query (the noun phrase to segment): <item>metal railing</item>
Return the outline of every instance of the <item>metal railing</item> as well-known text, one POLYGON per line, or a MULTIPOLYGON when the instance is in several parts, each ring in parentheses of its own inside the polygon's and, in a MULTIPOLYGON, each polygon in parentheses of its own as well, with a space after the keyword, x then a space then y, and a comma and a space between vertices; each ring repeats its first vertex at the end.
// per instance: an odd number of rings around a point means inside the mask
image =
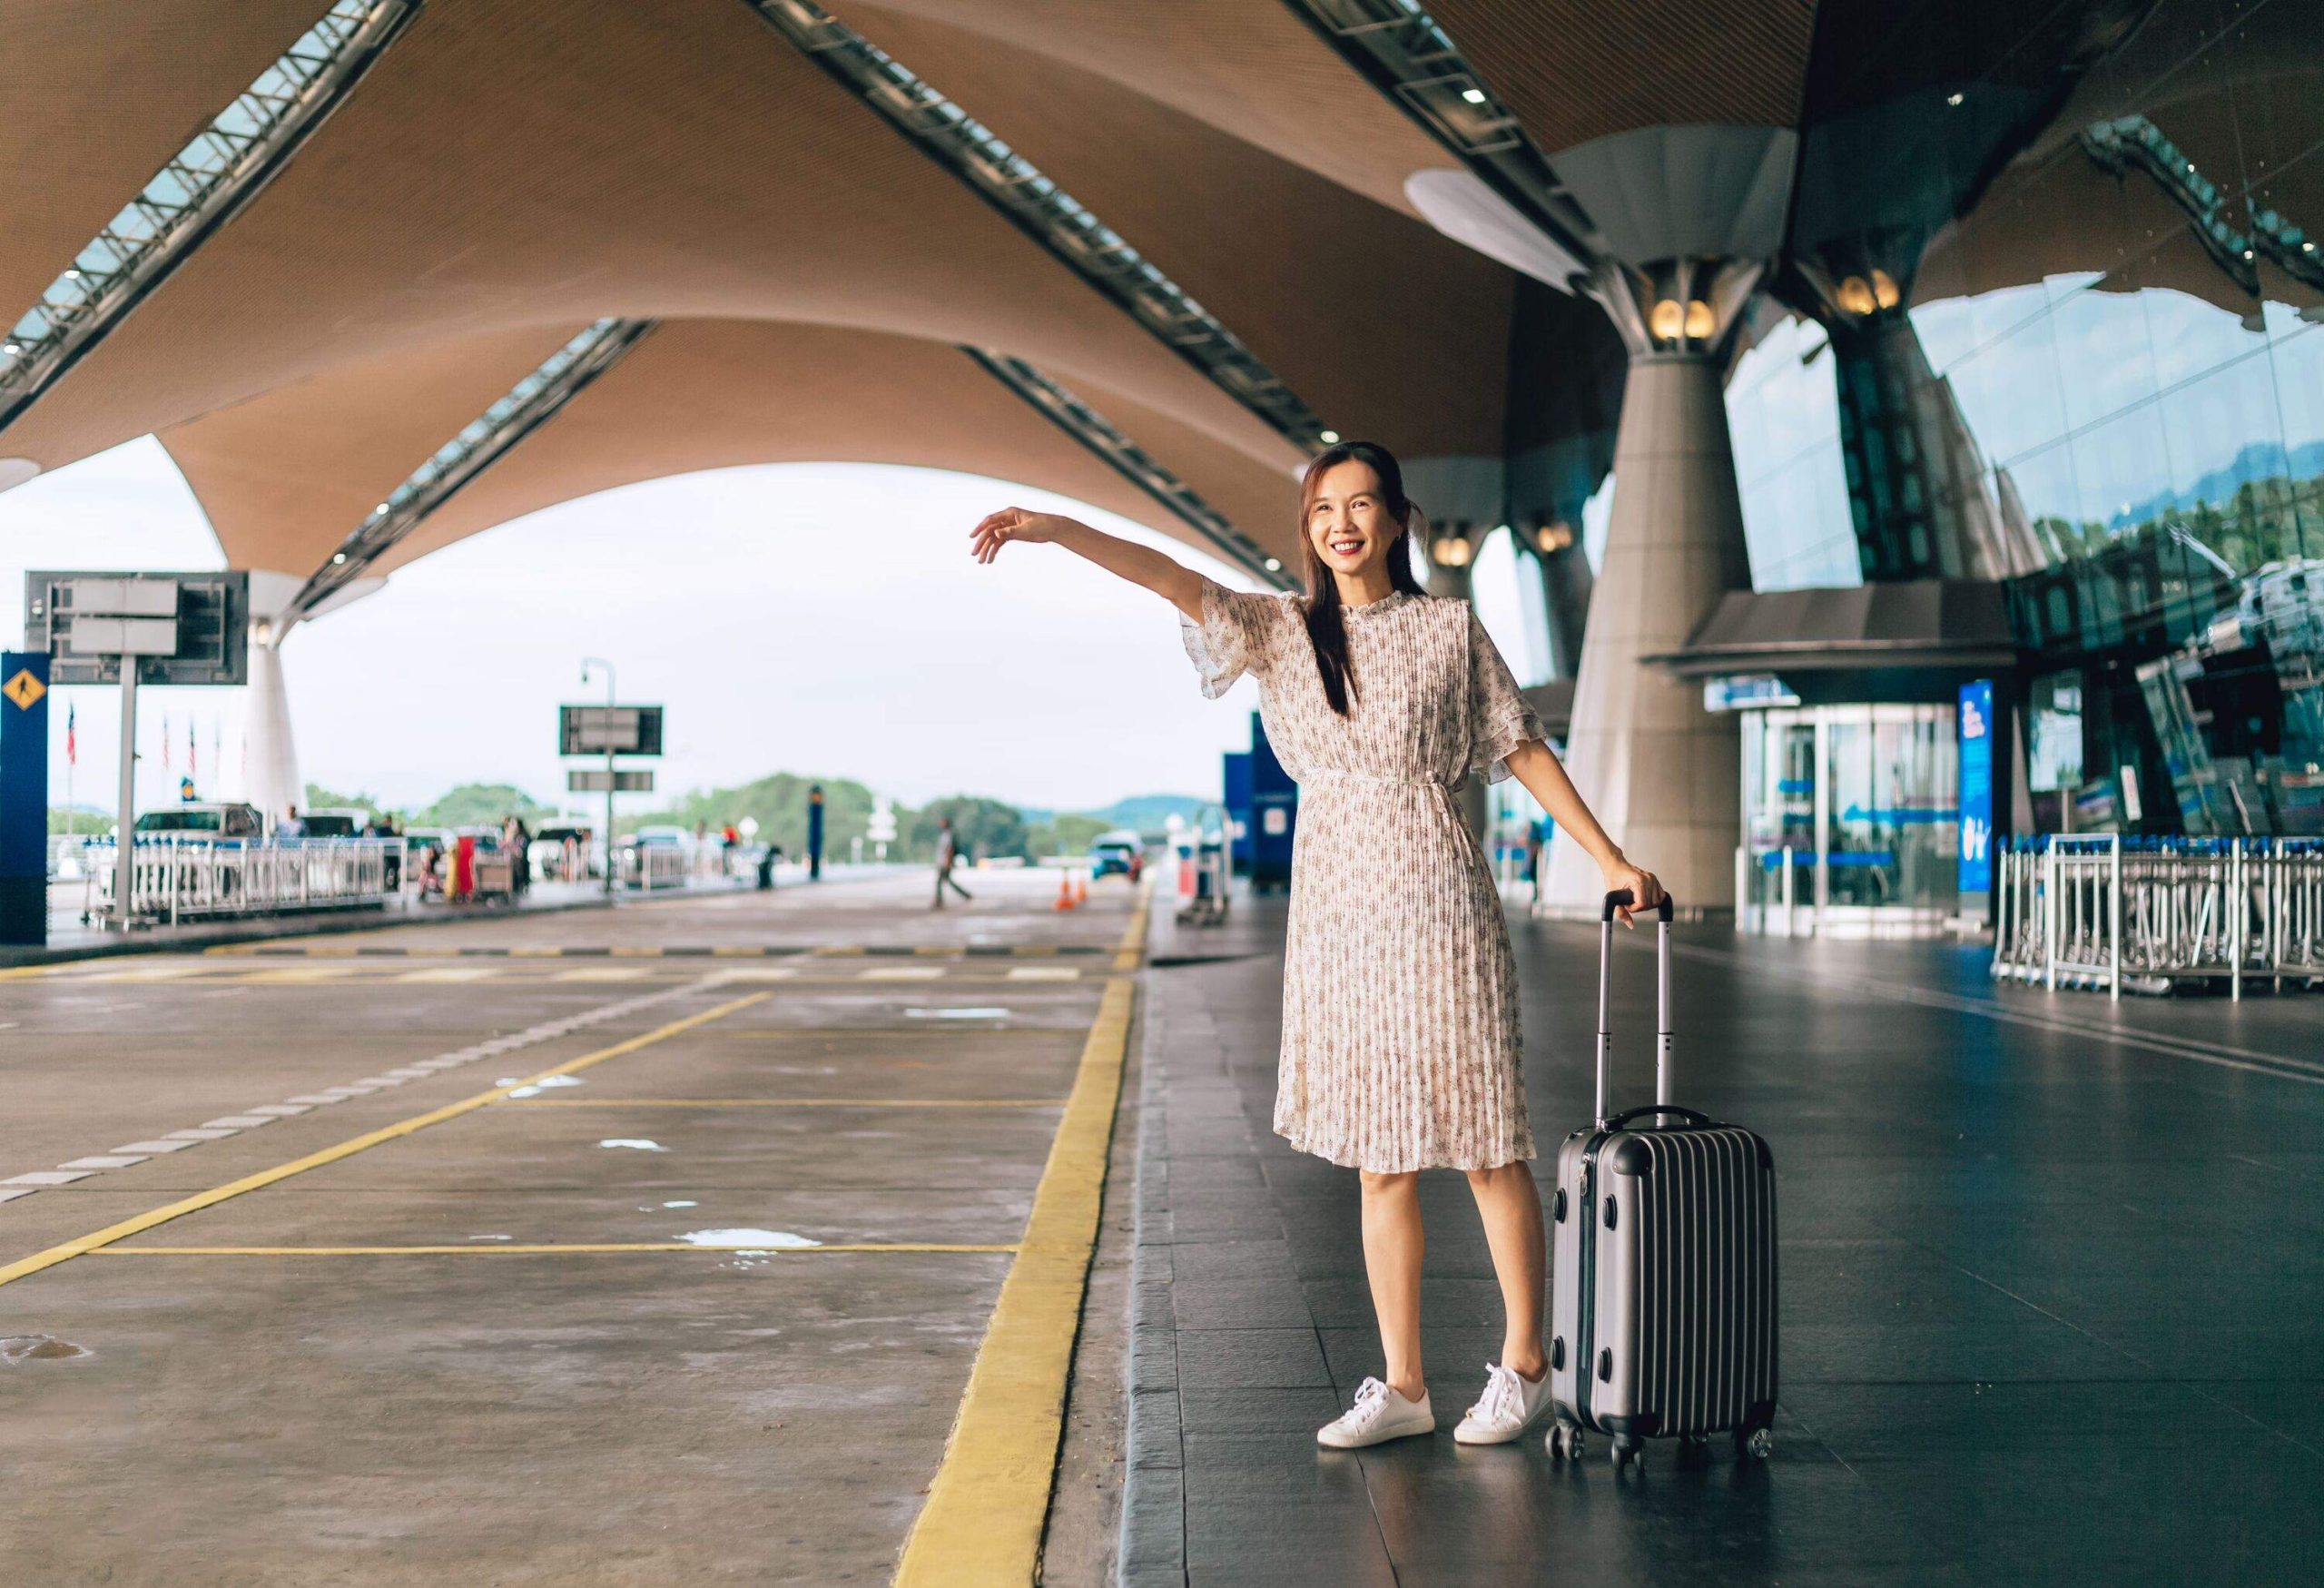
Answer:
POLYGON ((685 887, 690 862, 684 852, 676 844, 651 843, 625 845, 620 852, 620 877, 624 886, 650 890, 666 887, 685 887))
POLYGON ((2230 998, 2240 999, 2247 981, 2263 980, 2274 987, 2324 985, 2324 842, 2310 839, 2143 840, 2108 835, 2022 838, 1996 855, 1996 931, 1993 976, 2047 986, 2162 992, 2179 983, 2225 979, 2230 998))
MULTIPOLYGON (((389 880, 401 873, 404 841, 399 838, 338 838, 294 840, 268 843, 192 840, 175 836, 137 839, 132 846, 130 913, 133 922, 173 924, 189 919, 385 905, 397 893, 389 880)), ((109 838, 86 846, 84 913, 91 921, 113 913, 115 890, 114 842, 109 838)))

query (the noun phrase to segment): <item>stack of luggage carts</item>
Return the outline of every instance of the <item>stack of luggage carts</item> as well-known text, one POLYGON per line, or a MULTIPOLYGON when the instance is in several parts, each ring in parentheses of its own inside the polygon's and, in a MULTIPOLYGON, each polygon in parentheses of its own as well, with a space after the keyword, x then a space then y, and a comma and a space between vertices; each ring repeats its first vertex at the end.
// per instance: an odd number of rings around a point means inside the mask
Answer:
POLYGON ((1997 856, 1996 939, 1992 975, 2033 984, 2159 993, 2187 986, 2222 983, 2236 999, 2251 984, 2289 991, 2324 986, 2324 838, 2172 839, 2055 834, 2015 841, 1997 856))

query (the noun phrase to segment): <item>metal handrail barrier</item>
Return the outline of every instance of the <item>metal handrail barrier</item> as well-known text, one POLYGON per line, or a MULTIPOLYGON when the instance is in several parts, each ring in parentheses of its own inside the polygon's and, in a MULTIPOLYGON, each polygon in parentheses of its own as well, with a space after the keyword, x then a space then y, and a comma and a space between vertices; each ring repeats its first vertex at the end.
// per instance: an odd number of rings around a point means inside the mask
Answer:
POLYGON ((650 891, 659 888, 685 886, 689 863, 684 852, 675 844, 643 843, 626 845, 621 852, 622 880, 625 886, 650 891))
POLYGON ((2162 991, 2177 982, 2225 978, 2230 998, 2240 1000, 2246 981, 2264 978, 2280 991, 2288 981, 2310 987, 2324 983, 2324 842, 2311 839, 2144 839, 2106 835, 2052 835, 2014 842, 1997 855, 1994 976, 2042 985, 2162 991))
MULTIPOLYGON (((404 841, 399 838, 340 838, 292 839, 263 843, 209 841, 172 834, 133 841, 129 916, 133 923, 179 923, 182 920, 385 905, 395 894, 387 879, 401 867, 404 841)), ((92 921, 113 914, 115 889, 114 841, 106 838, 90 845, 84 913, 92 921)))

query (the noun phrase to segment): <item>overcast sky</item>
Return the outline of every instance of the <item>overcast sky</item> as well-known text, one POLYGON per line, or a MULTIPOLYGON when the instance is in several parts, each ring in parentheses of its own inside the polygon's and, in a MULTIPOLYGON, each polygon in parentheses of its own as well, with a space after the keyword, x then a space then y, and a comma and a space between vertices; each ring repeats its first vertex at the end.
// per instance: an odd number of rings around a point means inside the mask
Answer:
MULTIPOLYGON (((380 593, 294 631, 283 655, 303 777, 414 805, 462 781, 505 781, 554 801, 565 780, 554 737, 558 703, 604 700, 603 676, 579 684, 583 656, 611 658, 624 700, 668 707, 662 789, 732 784, 780 770, 857 778, 911 804, 954 792, 1072 810, 1145 793, 1218 794, 1220 751, 1246 747, 1256 688, 1246 680, 1217 703, 1201 699, 1169 607, 1052 547, 1013 547, 989 568, 968 557, 968 529, 983 513, 1011 503, 1057 508, 1165 549, 1232 586, 1252 582, 1187 547, 1078 503, 974 476, 861 465, 781 465, 720 471, 639 485, 547 510, 450 547, 396 575, 380 593)), ((0 577, 7 580, 0 636, 19 638, 25 568, 215 568, 223 561, 201 510, 159 445, 146 439, 0 494, 0 577)), ((239 689, 141 690, 140 802, 173 801, 191 726, 203 796, 231 791, 241 735, 239 689), (167 768, 161 758, 163 714, 172 726, 167 768)), ((64 802, 64 704, 78 707, 74 803, 111 808, 117 761, 117 690, 66 689, 55 701, 52 799, 64 802)))

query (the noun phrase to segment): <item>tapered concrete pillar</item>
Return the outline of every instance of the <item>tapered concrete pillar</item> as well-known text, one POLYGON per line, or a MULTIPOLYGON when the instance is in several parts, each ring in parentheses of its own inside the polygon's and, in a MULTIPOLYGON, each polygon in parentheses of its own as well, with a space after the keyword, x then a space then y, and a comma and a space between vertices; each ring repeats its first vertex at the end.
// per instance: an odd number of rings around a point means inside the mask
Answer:
POLYGON ((305 806, 304 784, 300 777, 278 641, 266 625, 254 625, 249 649, 243 740, 242 797, 259 810, 269 825, 280 822, 290 806, 305 806))
MULTIPOLYGON (((1739 736, 1735 718, 1705 711, 1699 684, 1669 679, 1640 658, 1679 649, 1727 591, 1749 587, 1748 562, 1718 360, 1711 353, 1649 353, 1634 357, 1616 443, 1614 495, 1606 546, 1591 597, 1566 756, 1567 769, 1593 814, 1633 862, 1655 872, 1682 907, 1732 908, 1734 850, 1739 830, 1739 736)), ((1552 848, 1543 906, 1553 912, 1596 912, 1603 898, 1596 863, 1561 830, 1552 848)))

